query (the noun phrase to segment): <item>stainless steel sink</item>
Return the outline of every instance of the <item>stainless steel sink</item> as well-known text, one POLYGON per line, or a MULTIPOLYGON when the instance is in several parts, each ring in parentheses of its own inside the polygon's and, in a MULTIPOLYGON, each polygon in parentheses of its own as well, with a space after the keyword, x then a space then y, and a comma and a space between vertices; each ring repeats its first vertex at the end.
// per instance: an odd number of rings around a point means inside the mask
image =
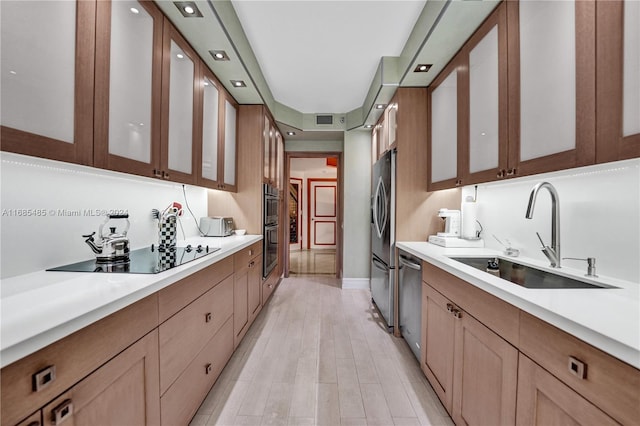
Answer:
POLYGON ((574 279, 507 260, 502 258, 490 257, 451 257, 451 259, 483 271, 488 274, 486 271, 489 262, 497 258, 499 269, 500 278, 506 280, 523 287, 535 289, 561 289, 578 288, 582 289, 597 288, 618 288, 604 284, 596 284, 574 279))

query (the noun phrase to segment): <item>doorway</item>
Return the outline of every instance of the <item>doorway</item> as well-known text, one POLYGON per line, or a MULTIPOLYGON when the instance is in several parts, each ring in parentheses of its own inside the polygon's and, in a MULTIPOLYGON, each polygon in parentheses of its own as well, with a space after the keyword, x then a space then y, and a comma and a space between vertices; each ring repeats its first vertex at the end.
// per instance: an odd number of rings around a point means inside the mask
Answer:
POLYGON ((294 275, 321 275, 341 278, 342 267, 340 254, 342 241, 341 228, 342 207, 340 176, 341 153, 287 153, 286 163, 286 171, 290 189, 285 192, 286 199, 284 204, 288 209, 289 224, 288 235, 289 244, 285 245, 285 276, 294 275))

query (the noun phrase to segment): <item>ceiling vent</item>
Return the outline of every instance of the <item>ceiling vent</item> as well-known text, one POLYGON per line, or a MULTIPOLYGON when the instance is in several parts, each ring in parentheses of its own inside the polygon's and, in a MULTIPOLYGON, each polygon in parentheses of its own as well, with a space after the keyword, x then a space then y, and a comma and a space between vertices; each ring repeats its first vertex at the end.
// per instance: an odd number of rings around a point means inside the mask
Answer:
POLYGON ((317 115, 316 118, 316 124, 319 125, 332 125, 333 123, 333 116, 331 115, 317 115))

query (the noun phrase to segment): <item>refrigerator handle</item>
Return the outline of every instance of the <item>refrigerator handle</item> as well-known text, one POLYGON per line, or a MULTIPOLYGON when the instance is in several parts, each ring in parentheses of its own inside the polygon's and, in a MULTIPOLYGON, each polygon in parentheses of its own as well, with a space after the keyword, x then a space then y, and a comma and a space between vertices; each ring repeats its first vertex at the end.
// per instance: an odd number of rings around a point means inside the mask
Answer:
POLYGON ((383 234, 386 227, 387 217, 388 213, 387 209, 386 196, 386 192, 382 178, 379 178, 374 198, 373 218, 378 238, 382 238, 382 234, 383 234))
POLYGON ((382 261, 378 259, 374 256, 373 258, 372 256, 372 262, 373 264, 376 268, 385 272, 388 272, 389 270, 389 269, 382 261))

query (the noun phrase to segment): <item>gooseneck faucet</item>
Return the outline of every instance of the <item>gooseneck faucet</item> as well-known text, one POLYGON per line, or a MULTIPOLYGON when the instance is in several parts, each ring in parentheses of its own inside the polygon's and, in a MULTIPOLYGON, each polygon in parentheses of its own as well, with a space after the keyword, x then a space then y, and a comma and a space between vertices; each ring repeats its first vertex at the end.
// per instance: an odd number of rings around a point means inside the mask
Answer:
POLYGON ((542 244, 542 251, 549 260, 551 267, 557 268, 561 268, 560 237, 560 223, 559 200, 558 193, 552 184, 548 182, 540 182, 533 187, 530 194, 528 205, 525 217, 528 219, 532 219, 536 200, 538 193, 542 188, 546 188, 549 192, 551 197, 551 207, 552 211, 551 226, 551 246, 545 245, 539 234, 537 234, 542 244))

